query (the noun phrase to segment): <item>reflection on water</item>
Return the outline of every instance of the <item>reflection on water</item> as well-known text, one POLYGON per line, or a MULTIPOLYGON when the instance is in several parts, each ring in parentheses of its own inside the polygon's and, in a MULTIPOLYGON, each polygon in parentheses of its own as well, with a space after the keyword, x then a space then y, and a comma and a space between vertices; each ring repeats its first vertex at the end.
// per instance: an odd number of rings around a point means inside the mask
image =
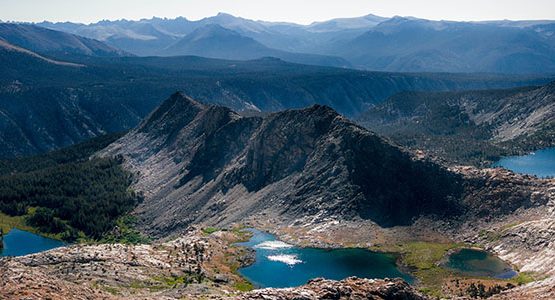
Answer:
POLYGON ((252 229, 248 229, 253 232, 253 237, 247 242, 237 244, 255 249, 256 253, 256 260, 254 264, 239 270, 239 272, 258 287, 292 287, 305 284, 310 279, 321 277, 339 280, 351 276, 366 278, 391 278, 400 277, 412 283, 412 278, 407 274, 402 273, 396 266, 396 259, 391 255, 373 252, 363 249, 337 249, 331 250, 311 248, 299 248, 277 240, 273 235, 252 229))
POLYGON ((508 264, 496 257, 484 251, 472 249, 462 249, 451 254, 444 266, 447 268, 469 276, 488 277, 504 279, 508 279, 513 277, 518 274, 508 264))

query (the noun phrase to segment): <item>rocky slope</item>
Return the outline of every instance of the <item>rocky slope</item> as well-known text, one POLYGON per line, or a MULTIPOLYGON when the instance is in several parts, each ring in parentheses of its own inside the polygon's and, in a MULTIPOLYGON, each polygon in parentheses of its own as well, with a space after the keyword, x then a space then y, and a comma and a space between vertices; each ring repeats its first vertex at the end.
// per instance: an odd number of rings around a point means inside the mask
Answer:
MULTIPOLYGON (((250 259, 248 253, 228 245, 237 239, 237 231, 220 231, 209 235, 187 231, 192 224, 224 226, 234 223, 242 223, 273 231, 285 240, 296 244, 318 246, 357 246, 400 253, 401 262, 411 269, 425 287, 443 295, 457 296, 473 279, 464 278, 463 287, 458 286, 459 277, 441 270, 437 265, 447 251, 464 243, 486 248, 538 280, 548 279, 503 292, 498 297, 531 297, 552 291, 553 233, 553 209, 555 201, 555 180, 515 174, 501 169, 479 169, 472 167, 444 167, 398 148, 382 138, 352 123, 328 107, 317 105, 301 110, 290 110, 262 116, 242 116, 225 107, 201 103, 176 92, 136 128, 96 155, 121 157, 127 169, 135 174, 134 189, 145 194, 145 201, 135 209, 141 231, 164 239, 151 245, 130 246, 118 245, 78 245, 30 256, 0 260, 0 283, 7 298, 28 296, 37 298, 82 295, 91 297, 178 298, 182 296, 239 297, 243 299, 271 298, 282 299, 370 298, 381 299, 422 299, 421 295, 401 281, 347 279, 341 282, 316 280, 301 288, 257 291, 238 295, 235 288, 242 279, 230 272, 250 259), (418 264, 410 264, 411 254, 418 264)), ((490 280, 491 285, 502 284, 508 288, 507 282, 490 280)))
POLYGON ((155 235, 167 235, 192 223, 203 222, 215 224, 226 224, 260 214, 268 214, 290 220, 300 216, 312 215, 370 219, 383 226, 390 226, 410 223, 412 218, 422 213, 443 215, 456 214, 460 209, 458 202, 463 192, 458 176, 435 164, 424 161, 413 160, 411 156, 372 133, 350 122, 328 107, 316 105, 302 110, 292 110, 271 114, 266 117, 244 117, 224 107, 202 104, 178 93, 167 100, 137 128, 105 149, 101 154, 107 156, 123 156, 127 167, 137 175, 136 189, 145 193, 146 200, 136 211, 143 221, 144 229, 155 235))
POLYGON ((458 159, 472 158, 473 152, 486 156, 501 153, 507 148, 529 150, 555 145, 555 81, 544 86, 504 90, 436 93, 399 93, 364 113, 359 119, 366 127, 388 136, 403 144, 437 152, 439 156, 458 159))
MULTIPOLYGON (((0 50, 2 53, 2 57, 8 56, 10 54, 14 53, 18 55, 27 59, 35 59, 41 63, 46 63, 54 65, 73 67, 84 67, 84 65, 66 62, 60 61, 55 60, 47 58, 29 50, 11 44, 5 41, 0 38, 0 50)), ((2 63, 8 64, 8 60, 2 63)))
POLYGON ((49 297, 53 299, 96 299, 145 298, 170 299, 179 298, 183 295, 225 295, 224 290, 228 293, 235 293, 232 285, 243 280, 231 272, 231 265, 241 263, 233 259, 239 258, 241 249, 227 247, 235 237, 231 233, 208 237, 204 236, 198 231, 193 231, 169 242, 145 245, 100 244, 96 245, 74 245, 28 256, 0 259, 0 297, 8 299, 44 299, 49 297))
POLYGON ((438 164, 413 156, 376 135, 352 123, 328 107, 316 105, 302 110, 292 110, 271 114, 265 117, 244 117, 224 107, 203 104, 176 92, 136 128, 101 152, 102 156, 122 156, 128 169, 138 176, 134 188, 144 193, 146 199, 135 211, 142 221, 142 229, 155 236, 165 236, 179 231, 194 223, 222 225, 240 221, 269 218, 288 223, 310 216, 315 224, 330 218, 345 220, 369 220, 382 227, 412 224, 413 220, 421 216, 466 220, 510 214, 521 207, 532 207, 545 204, 549 199, 533 180, 498 179, 496 175, 475 171, 447 170, 438 164))

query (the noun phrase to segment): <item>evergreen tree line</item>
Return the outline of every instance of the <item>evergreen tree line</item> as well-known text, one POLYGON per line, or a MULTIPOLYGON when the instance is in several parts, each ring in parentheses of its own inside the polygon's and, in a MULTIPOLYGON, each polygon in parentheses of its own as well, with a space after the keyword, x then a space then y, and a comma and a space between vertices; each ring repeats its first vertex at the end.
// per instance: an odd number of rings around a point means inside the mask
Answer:
MULTIPOLYGON (((26 159, 18 159, 19 163, 17 168, 25 171, 14 170, 10 172, 4 169, 0 173, 0 211, 13 216, 27 215, 27 224, 37 228, 42 232, 60 234, 63 239, 70 240, 76 239, 81 231, 90 238, 99 239, 108 231, 112 229, 117 218, 129 212, 141 201, 142 197, 129 189, 132 179, 132 175, 121 167, 122 158, 95 158, 89 159, 85 156, 91 152, 87 148, 82 150, 83 156, 77 155, 75 151, 65 151, 69 154, 65 157, 58 151, 50 155, 42 155, 45 161, 49 161, 46 166, 38 169, 30 165, 36 165, 37 157, 26 159), (50 159, 53 155, 57 159, 50 159)), ((96 148, 94 143, 89 147, 96 148)), ((10 165, 4 162, 3 166, 10 165)))

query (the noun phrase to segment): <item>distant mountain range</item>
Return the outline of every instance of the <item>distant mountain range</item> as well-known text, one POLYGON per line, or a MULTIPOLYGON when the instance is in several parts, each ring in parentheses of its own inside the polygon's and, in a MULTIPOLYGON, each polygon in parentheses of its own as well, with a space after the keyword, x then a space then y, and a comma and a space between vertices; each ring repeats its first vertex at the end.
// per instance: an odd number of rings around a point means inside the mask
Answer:
MULTIPOLYGON (((289 63, 283 60, 330 65, 345 65, 345 61, 335 57, 304 54, 272 49, 255 40, 217 24, 208 24, 194 29, 179 42, 164 50, 178 53, 182 50, 199 55, 230 55, 238 60, 211 59, 192 56, 156 57, 135 56, 99 41, 27 24, 0 24, 0 143, 0 158, 38 153, 65 146, 106 133, 124 131, 133 127, 166 96, 179 90, 208 103, 218 103, 247 114, 305 107, 316 103, 330 106, 346 116, 353 117, 393 95, 405 91, 441 91, 502 88, 542 84, 554 79, 548 75, 509 75, 416 73, 410 74, 373 72, 289 63), (250 53, 254 56, 278 56, 284 59, 266 57, 261 59, 245 61, 249 57, 244 53, 250 53), (224 42, 228 45, 223 48, 210 48, 210 44, 224 42)), ((315 24, 311 30, 327 33, 334 27, 348 27, 350 31, 380 21, 373 17, 356 20, 337 20, 329 24, 315 24)), ((258 22, 249 22, 222 14, 218 18, 239 28, 253 30, 258 22)), ((293 26, 287 24, 273 25, 285 28, 293 26)))
POLYGON ((212 58, 239 60, 246 60, 265 57, 273 57, 282 59, 290 62, 314 65, 342 67, 349 67, 350 63, 341 58, 322 55, 297 53, 280 50, 272 49, 249 37, 243 36, 236 32, 216 24, 211 24, 198 28, 161 52, 165 55, 171 56, 188 55, 194 55, 212 58))
POLYGON ((219 103, 247 113, 252 112, 267 112, 290 108, 298 108, 317 103, 328 105, 349 116, 355 116, 369 107, 401 91, 438 91, 508 87, 545 83, 549 78, 533 76, 494 76, 458 74, 411 74, 383 73, 294 64, 271 58, 249 61, 233 61, 191 57, 106 57, 63 55, 53 58, 4 42, 0 42, 0 145, 0 157, 11 157, 43 152, 65 146, 106 133, 124 131, 133 127, 168 95, 180 90, 209 103, 219 103))
POLYGON ((405 17, 384 18, 372 15, 356 18, 337 19, 308 25, 255 21, 221 13, 216 16, 196 21, 190 21, 184 18, 170 19, 153 18, 136 21, 102 21, 94 24, 56 23, 43 22, 36 25, 100 40, 109 45, 140 56, 197 55, 229 59, 254 59, 266 56, 274 56, 291 62, 337 66, 352 66, 357 68, 381 71, 422 72, 488 72, 511 73, 555 73, 555 21, 510 21, 466 22, 434 21, 405 17))
POLYGON ((32 25, 24 24, 0 23, 0 40, 28 50, 46 55, 60 56, 71 55, 110 56, 121 56, 130 54, 108 45, 95 39, 87 38, 63 32, 32 25))

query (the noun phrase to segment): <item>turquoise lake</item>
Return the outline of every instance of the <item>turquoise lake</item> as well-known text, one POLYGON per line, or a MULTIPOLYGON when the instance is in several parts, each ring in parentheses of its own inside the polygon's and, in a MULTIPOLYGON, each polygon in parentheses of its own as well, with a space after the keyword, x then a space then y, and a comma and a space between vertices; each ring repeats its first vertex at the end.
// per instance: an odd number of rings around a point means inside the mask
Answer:
POLYGON ((55 248, 60 247, 65 245, 65 243, 60 241, 47 238, 25 231, 14 228, 8 234, 4 235, 4 245, 3 249, 0 249, 0 256, 21 256, 41 252, 55 248))
POLYGON ((500 259, 484 251, 472 249, 462 249, 450 255, 444 266, 447 268, 466 275, 480 277, 489 277, 503 279, 510 279, 518 274, 506 263, 500 259))
POLYGON ((355 276, 363 278, 391 278, 400 277, 409 282, 414 281, 409 275, 402 272, 397 268, 395 256, 374 252, 363 249, 336 249, 330 250, 324 249, 295 247, 277 240, 273 235, 256 230, 250 229, 254 236, 248 241, 237 245, 253 248, 256 252, 255 264, 239 269, 240 273, 257 287, 293 287, 305 284, 308 280, 319 277, 339 280, 351 276, 355 276))
POLYGON ((521 156, 513 156, 502 158, 492 166, 503 167, 518 173, 533 175, 540 177, 555 177, 555 148, 549 148, 547 149, 543 149, 527 155, 521 156))

